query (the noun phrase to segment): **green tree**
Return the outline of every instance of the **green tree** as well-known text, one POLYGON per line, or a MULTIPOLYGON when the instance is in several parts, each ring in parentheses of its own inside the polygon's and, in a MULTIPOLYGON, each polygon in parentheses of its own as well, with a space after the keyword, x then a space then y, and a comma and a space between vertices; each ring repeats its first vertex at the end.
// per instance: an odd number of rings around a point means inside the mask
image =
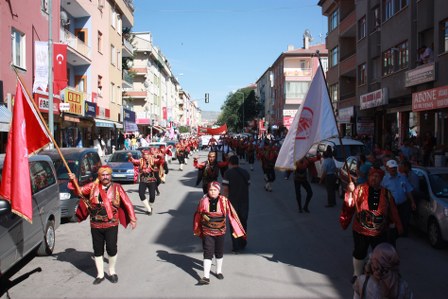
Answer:
POLYGON ((217 124, 221 125, 225 123, 227 124, 229 131, 236 132, 241 132, 244 126, 247 126, 247 123, 255 118, 257 118, 261 110, 261 105, 257 99, 254 91, 250 88, 244 88, 237 91, 233 93, 229 93, 226 100, 221 108, 222 112, 218 119, 217 124))

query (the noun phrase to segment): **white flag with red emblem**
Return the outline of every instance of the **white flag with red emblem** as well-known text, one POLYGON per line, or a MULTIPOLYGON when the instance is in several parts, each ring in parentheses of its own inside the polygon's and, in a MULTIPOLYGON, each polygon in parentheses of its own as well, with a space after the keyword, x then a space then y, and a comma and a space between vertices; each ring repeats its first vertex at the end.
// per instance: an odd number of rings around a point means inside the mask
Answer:
POLYGON ((305 156, 312 145, 317 142, 331 137, 338 136, 338 132, 336 123, 326 85, 326 82, 321 67, 319 67, 312 81, 304 102, 300 107, 296 114, 280 150, 275 166, 279 170, 294 170, 294 165, 295 161, 299 160, 305 156))

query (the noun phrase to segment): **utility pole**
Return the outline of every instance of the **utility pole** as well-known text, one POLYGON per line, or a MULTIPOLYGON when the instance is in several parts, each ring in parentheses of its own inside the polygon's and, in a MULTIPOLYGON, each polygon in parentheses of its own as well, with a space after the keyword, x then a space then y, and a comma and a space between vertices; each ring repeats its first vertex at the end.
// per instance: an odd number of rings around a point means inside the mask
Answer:
MULTIPOLYGON (((49 130, 51 135, 54 136, 54 128, 53 99, 53 43, 52 36, 53 32, 52 27, 52 17, 53 13, 52 0, 48 0, 48 18, 49 22, 48 33, 49 34, 48 41, 49 65, 48 78, 48 91, 49 109, 48 114, 49 130)), ((51 142, 49 147, 52 147, 51 142)))

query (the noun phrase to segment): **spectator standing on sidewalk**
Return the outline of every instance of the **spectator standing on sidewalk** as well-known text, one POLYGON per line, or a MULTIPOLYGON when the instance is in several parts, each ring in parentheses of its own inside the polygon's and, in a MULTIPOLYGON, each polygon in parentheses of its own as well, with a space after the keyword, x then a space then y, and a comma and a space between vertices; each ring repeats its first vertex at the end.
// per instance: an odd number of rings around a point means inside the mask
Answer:
MULTIPOLYGON (((239 166, 239 158, 235 155, 229 156, 228 163, 229 169, 224 174, 222 182, 223 188, 222 195, 228 198, 232 205, 235 209, 242 225, 247 234, 247 223, 249 211, 249 196, 250 176, 249 172, 239 166)), ((231 226, 232 240, 232 252, 237 253, 245 248, 247 244, 247 239, 243 238, 235 238, 233 235, 233 229, 231 226)))
POLYGON ((336 204, 336 169, 337 171, 336 165, 334 161, 332 151, 330 147, 327 148, 323 155, 324 160, 322 166, 322 173, 320 183, 325 183, 327 194, 327 205, 324 207, 334 207, 336 204))

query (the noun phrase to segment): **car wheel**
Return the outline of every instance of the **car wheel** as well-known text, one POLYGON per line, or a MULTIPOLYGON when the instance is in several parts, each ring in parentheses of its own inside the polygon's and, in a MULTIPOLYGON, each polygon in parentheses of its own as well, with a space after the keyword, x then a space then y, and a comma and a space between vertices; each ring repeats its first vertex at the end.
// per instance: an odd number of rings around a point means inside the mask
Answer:
POLYGON ((438 224, 435 220, 431 220, 428 225, 428 237, 430 245, 435 248, 441 248, 443 244, 443 242, 439 225, 438 224))
POLYGON ((37 251, 37 255, 51 255, 53 252, 55 245, 55 224, 53 220, 49 220, 46 225, 42 242, 37 251))

